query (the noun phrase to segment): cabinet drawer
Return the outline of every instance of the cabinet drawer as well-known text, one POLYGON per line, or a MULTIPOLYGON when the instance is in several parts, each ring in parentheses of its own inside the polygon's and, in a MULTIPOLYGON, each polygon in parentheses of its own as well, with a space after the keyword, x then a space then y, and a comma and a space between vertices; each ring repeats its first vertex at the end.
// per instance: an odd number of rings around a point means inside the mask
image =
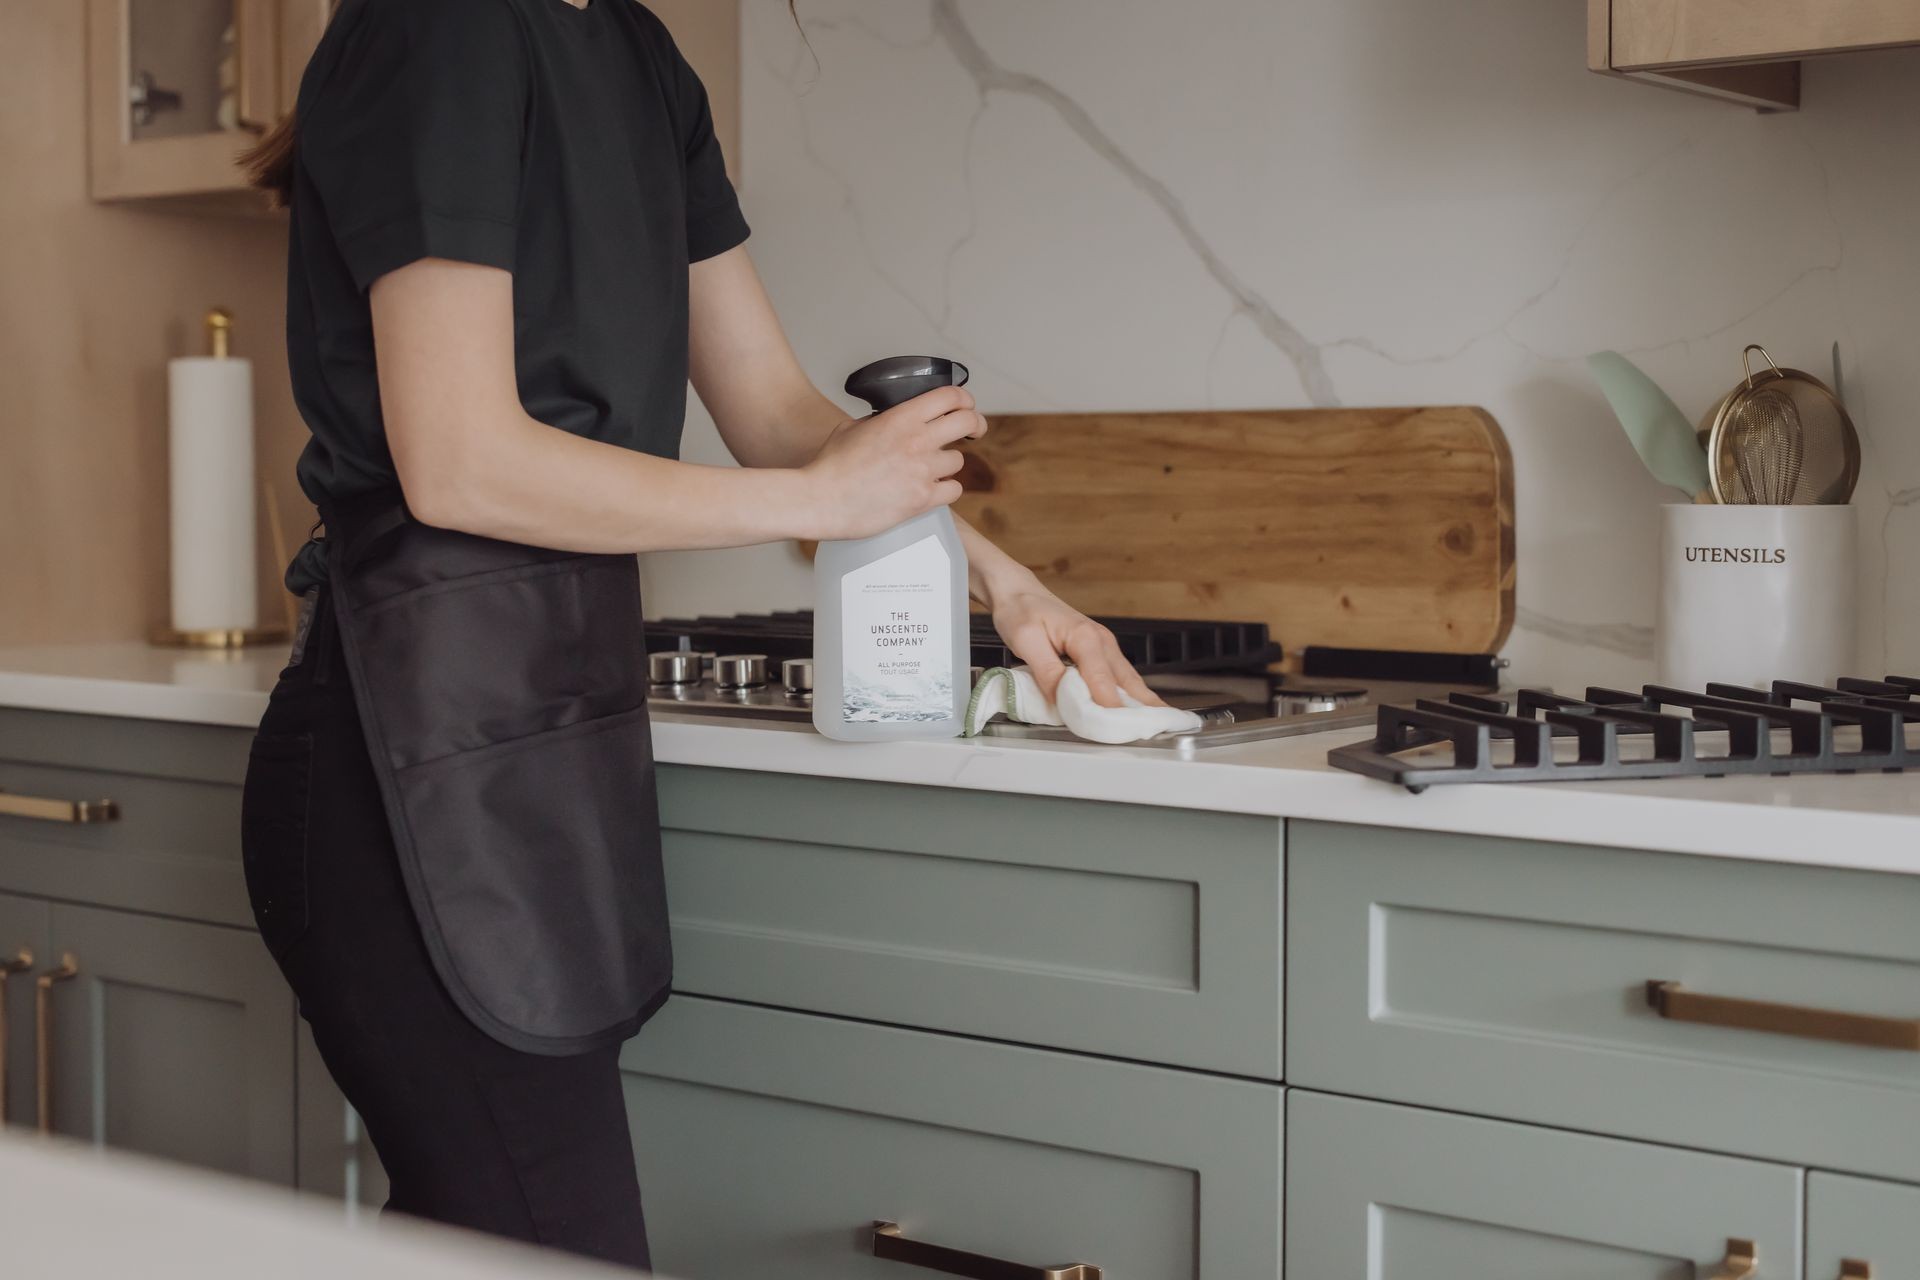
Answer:
POLYGON ((1604 1277, 1608 1280, 1673 1280, 1681 1276, 1723 1276, 1731 1239, 1751 1242, 1759 1278, 1791 1280, 1800 1275, 1800 1171, 1771 1164, 1294 1091, 1288 1093, 1287 1275, 1317 1280, 1490 1280, 1525 1277, 1604 1277))
POLYGON ((880 1219, 897 1223, 906 1238, 1042 1268, 1078 1262, 1100 1265, 1106 1280, 1274 1280, 1279 1270, 1281 1094, 1279 1087, 677 996, 622 1055, 656 1267, 687 1280, 910 1280, 930 1272, 871 1256, 871 1225, 880 1219))
POLYGON ((250 733, 244 730, 0 709, 0 793, 62 801, 113 801, 119 816, 113 821, 78 823, 0 814, 0 889, 238 925, 251 925, 240 861, 239 811, 250 733))
POLYGON ((1809 1175, 1807 1190, 1807 1280, 1920 1280, 1920 1188, 1816 1172, 1809 1175))
POLYGON ((677 989, 687 992, 1269 1079, 1280 1077, 1281 831, 1276 820, 1135 806, 696 768, 662 769, 661 798, 677 989))
POLYGON ((1920 1178, 1920 1054, 1823 1038, 1858 1030, 1808 1017, 1806 1009, 1898 1020, 1920 1015, 1920 878, 1298 822, 1290 829, 1290 1080, 1306 1086, 1888 1176, 1920 1178), (1736 1011, 1773 1031, 1661 1017, 1647 1002, 1647 983, 1677 981, 1689 993, 1759 1002, 1736 1011))

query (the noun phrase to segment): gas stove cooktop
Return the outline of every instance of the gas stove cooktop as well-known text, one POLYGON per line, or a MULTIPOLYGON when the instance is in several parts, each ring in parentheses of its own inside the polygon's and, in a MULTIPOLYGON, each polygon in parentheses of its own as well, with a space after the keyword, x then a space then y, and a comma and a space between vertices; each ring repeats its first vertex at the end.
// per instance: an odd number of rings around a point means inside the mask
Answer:
POLYGON ((1710 682, 1703 692, 1652 684, 1634 692, 1590 686, 1582 699, 1538 689, 1520 689, 1511 702, 1464 693, 1380 708, 1375 738, 1334 748, 1328 755, 1332 765, 1421 791, 1434 784, 1851 773, 1900 772, 1920 766, 1920 678, 1890 675, 1880 679, 1840 676, 1831 686, 1775 679, 1767 688, 1710 682))
MULTIPOLYGON (((1172 705, 1195 711, 1204 722, 1198 732, 1164 736, 1133 745, 1185 751, 1370 724, 1381 705, 1496 690, 1499 662, 1485 655, 1441 655, 1315 648, 1302 651, 1298 673, 1275 670, 1285 655, 1264 624, 1101 617, 1149 685, 1172 705)), ((808 722, 812 712, 811 615, 795 613, 662 620, 647 623, 654 710, 726 718, 808 722)), ((990 667, 1017 665, 984 618, 973 619, 974 675, 990 667)), ((989 736, 1078 742, 1065 728, 996 721, 985 730, 989 736)))

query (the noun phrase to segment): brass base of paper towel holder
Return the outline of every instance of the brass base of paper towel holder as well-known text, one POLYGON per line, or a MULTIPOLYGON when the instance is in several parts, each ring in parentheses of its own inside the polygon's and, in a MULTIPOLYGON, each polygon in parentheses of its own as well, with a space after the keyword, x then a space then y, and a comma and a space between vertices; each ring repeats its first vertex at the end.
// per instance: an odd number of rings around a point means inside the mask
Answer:
POLYGON ((183 631, 162 627, 150 632, 149 642, 158 647, 185 648, 208 650, 232 650, 284 642, 289 639, 289 632, 283 627, 230 628, 183 631))

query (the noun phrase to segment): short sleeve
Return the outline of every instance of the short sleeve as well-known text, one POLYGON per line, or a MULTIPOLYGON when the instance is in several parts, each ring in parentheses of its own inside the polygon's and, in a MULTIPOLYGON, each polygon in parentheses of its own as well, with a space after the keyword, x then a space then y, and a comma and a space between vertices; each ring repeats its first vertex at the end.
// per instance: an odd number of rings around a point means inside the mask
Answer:
POLYGON ((714 127, 708 94, 697 73, 670 42, 671 64, 676 118, 680 122, 686 178, 686 226, 689 262, 696 262, 719 255, 746 241, 751 233, 726 170, 723 151, 714 127))
POLYGON ((513 270, 530 77, 525 35, 506 0, 364 0, 352 9, 353 23, 335 46, 333 64, 299 104, 299 155, 351 274, 363 291, 381 276, 422 258, 444 258, 513 270))

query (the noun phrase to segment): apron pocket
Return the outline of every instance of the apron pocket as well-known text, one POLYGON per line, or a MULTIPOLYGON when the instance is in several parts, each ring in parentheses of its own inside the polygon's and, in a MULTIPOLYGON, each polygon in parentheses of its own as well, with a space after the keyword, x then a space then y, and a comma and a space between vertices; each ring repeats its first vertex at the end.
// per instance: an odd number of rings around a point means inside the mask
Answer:
POLYGON ((557 1042, 593 1037, 630 1021, 664 989, 671 975, 648 713, 641 708, 396 770, 399 803, 413 838, 420 891, 447 963, 442 970, 458 1003, 482 1025, 557 1042))
POLYGON ((252 744, 242 798, 241 833, 243 870, 253 914, 262 939, 276 959, 281 959, 308 930, 308 805, 313 742, 310 734, 280 735, 260 734, 252 744))
POLYGON ((644 700, 644 636, 636 589, 637 566, 630 557, 578 557, 521 565, 423 586, 357 610, 357 625, 371 691, 394 768, 402 769, 627 711, 644 700))

